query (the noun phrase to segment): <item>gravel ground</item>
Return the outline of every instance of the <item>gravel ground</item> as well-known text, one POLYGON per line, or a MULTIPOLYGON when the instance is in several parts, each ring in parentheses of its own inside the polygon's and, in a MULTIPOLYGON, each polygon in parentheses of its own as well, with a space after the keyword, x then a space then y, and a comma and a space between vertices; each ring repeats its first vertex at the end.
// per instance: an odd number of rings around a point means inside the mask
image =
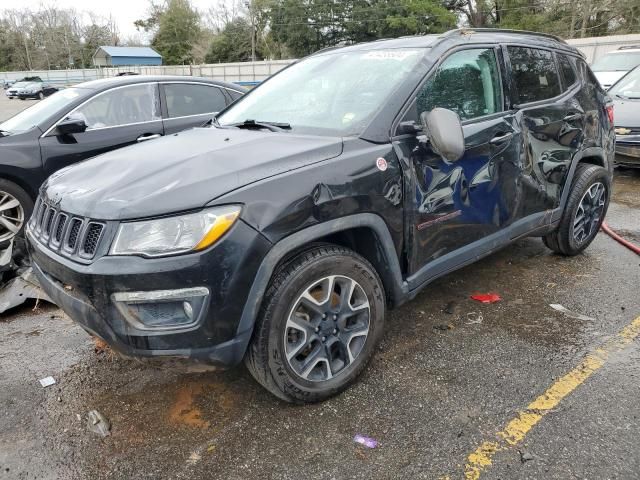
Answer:
MULTIPOLYGON (((467 457, 484 441, 493 438, 514 416, 584 358, 640 315, 640 258, 601 233, 583 255, 568 259, 551 254, 538 239, 524 239, 492 256, 435 282, 413 301, 388 315, 387 333, 367 371, 353 388, 324 404, 300 407, 283 404, 260 388, 242 367, 231 371, 200 374, 152 367, 115 357, 108 351, 98 350, 86 334, 53 306, 28 304, 0 319, 0 479, 288 479, 311 478, 333 479, 462 478, 467 457), (87 429, 87 413, 96 408, 112 422, 111 435, 104 439, 87 429), (498 292, 504 299, 499 303, 485 306, 468 299, 475 292, 498 292), (557 302, 594 320, 574 320, 548 307, 557 302), (357 432, 375 438, 381 443, 377 449, 367 449, 352 442, 357 432), (55 386, 43 389, 37 380, 50 374, 56 378, 55 386)), ((638 478, 640 467, 639 340, 616 354, 538 423, 516 447, 497 453, 481 478, 496 479, 638 478)), ((617 171, 614 198, 608 217, 609 224, 633 241, 640 239, 640 171, 617 171)), ((0 99, 0 119, 6 103, 28 103, 0 99)))

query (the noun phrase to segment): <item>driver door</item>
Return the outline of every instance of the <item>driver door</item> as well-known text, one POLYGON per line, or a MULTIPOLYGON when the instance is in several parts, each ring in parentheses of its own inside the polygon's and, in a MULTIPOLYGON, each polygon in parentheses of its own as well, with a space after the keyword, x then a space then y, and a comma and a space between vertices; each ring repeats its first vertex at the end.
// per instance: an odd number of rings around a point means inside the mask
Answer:
POLYGON ((467 256, 475 257, 478 250, 466 248, 477 242, 491 242, 491 236, 513 222, 521 200, 519 180, 521 173, 519 154, 521 136, 512 112, 505 110, 502 59, 498 48, 492 46, 459 50, 447 56, 418 90, 399 128, 406 122, 419 122, 419 114, 439 106, 455 111, 462 121, 466 149, 464 155, 456 162, 448 162, 433 150, 424 135, 402 135, 395 138, 394 146, 409 175, 406 179, 405 210, 408 214, 405 229, 408 246, 410 274, 414 274, 429 263, 429 270, 435 275, 467 261, 467 256))
POLYGON ((87 125, 86 131, 70 135, 58 136, 53 129, 40 139, 41 150, 44 168, 47 176, 66 166, 112 150, 136 143, 152 140, 163 135, 164 130, 160 107, 157 83, 146 83, 117 87, 98 94, 67 114, 65 118, 72 114, 83 119, 87 125))

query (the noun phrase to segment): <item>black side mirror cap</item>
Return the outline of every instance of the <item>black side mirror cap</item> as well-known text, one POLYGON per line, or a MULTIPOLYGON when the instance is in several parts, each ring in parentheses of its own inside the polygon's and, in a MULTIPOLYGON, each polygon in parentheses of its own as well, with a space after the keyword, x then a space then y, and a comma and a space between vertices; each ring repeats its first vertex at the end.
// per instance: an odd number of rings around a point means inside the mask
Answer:
POLYGON ((447 161, 454 162, 458 160, 464 155, 465 149, 465 141, 460 118, 454 111, 442 108, 435 108, 430 111, 421 113, 421 120, 433 150, 447 161))
POLYGON ((54 131, 55 136, 64 135, 70 135, 86 131, 88 127, 83 119, 76 117, 67 117, 58 124, 54 131))

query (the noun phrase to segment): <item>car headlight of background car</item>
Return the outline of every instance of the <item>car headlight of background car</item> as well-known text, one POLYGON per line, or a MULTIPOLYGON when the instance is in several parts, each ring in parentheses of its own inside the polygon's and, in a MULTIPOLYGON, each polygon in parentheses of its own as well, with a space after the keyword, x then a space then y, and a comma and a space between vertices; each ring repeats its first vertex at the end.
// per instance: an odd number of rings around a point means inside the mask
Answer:
POLYGON ((141 221, 121 223, 110 252, 111 255, 139 255, 149 257, 157 257, 202 250, 212 245, 230 229, 237 219, 242 208, 237 205, 230 205, 206 209, 198 212, 141 221))

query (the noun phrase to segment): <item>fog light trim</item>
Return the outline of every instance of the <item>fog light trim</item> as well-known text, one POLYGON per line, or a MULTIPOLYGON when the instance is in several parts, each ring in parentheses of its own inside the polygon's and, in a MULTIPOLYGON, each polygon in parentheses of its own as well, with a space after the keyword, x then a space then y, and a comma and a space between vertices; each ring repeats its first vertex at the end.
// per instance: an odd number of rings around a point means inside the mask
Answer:
POLYGON ((128 324, 137 330, 152 332, 163 333, 190 330, 196 328, 202 318, 209 291, 207 287, 196 287, 183 289, 131 292, 118 292, 111 295, 113 302, 128 324))
POLYGON ((178 300, 191 297, 200 297, 209 295, 209 289, 205 287, 193 287, 195 288, 190 288, 171 290, 142 291, 136 292, 119 292, 112 294, 113 301, 130 303, 169 300, 178 300))

